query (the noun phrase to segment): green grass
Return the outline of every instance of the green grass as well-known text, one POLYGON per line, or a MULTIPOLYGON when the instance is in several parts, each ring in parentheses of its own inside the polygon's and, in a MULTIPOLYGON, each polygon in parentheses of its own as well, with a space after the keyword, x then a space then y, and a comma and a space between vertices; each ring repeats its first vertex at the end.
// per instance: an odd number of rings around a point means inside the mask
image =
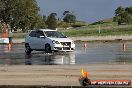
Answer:
MULTIPOLYGON (((107 29, 103 28, 101 29, 100 34, 98 28, 93 28, 85 27, 78 29, 79 28, 75 29, 65 30, 61 30, 63 33, 69 37, 85 36, 101 36, 116 35, 131 35, 132 33, 132 26, 122 26, 124 27, 120 26, 116 26, 112 28, 105 28, 107 29)), ((9 35, 10 37, 15 38, 25 38, 25 37, 27 33, 13 33, 9 35)))
POLYGON ((101 26, 102 27, 109 27, 107 26, 111 27, 114 26, 118 26, 118 24, 114 22, 105 22, 101 24, 92 25, 91 23, 89 26, 89 28, 93 28, 101 26))
POLYGON ((79 36, 101 36, 116 35, 131 35, 132 33, 132 26, 128 27, 130 26, 126 27, 128 26, 124 27, 121 28, 119 25, 119 27, 115 27, 105 28, 107 29, 103 28, 101 29, 99 34, 99 28, 98 30, 97 28, 93 29, 94 28, 90 29, 91 28, 82 29, 74 30, 76 29, 73 30, 63 31, 65 35, 74 37, 79 36))
MULTIPOLYGON (((63 30, 65 29, 58 30, 64 33, 66 35, 70 37, 86 36, 101 36, 116 35, 132 35, 132 25, 124 25, 118 26, 117 23, 113 22, 102 22, 104 23, 94 25, 90 24, 90 25, 87 24, 86 26, 75 28, 70 29, 66 30, 67 29, 63 30), (100 27, 100 34, 99 31, 99 25, 100 27)), ((13 38, 25 38, 25 37, 27 33, 10 33, 9 36, 13 38)), ((79 22, 77 23, 75 24, 84 24, 79 22)))

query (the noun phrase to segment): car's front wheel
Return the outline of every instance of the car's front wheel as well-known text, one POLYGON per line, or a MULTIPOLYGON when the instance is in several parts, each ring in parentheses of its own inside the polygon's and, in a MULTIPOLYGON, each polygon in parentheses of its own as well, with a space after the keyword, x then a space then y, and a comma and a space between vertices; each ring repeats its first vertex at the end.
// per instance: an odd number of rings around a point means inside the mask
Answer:
POLYGON ((29 45, 30 44, 25 44, 25 53, 29 55, 29 53, 30 55, 32 51, 29 45))
POLYGON ((45 52, 48 53, 52 53, 51 46, 48 44, 46 44, 45 47, 45 52))

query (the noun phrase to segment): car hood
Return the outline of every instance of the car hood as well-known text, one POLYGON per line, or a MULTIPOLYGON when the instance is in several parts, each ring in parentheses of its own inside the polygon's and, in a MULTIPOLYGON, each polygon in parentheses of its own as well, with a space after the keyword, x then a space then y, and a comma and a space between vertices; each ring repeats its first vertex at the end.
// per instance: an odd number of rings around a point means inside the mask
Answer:
POLYGON ((54 40, 60 42, 71 42, 74 41, 69 38, 51 38, 49 39, 54 40))

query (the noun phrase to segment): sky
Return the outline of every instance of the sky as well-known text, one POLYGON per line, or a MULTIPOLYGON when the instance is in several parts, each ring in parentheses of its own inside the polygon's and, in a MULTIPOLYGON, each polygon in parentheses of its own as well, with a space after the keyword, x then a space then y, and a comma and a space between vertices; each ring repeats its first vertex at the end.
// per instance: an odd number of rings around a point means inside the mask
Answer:
POLYGON ((64 16, 62 15, 64 11, 69 11, 76 15, 77 20, 82 21, 91 22, 95 22, 103 19, 112 18, 114 15, 115 9, 120 6, 126 7, 131 6, 132 6, 132 0, 37 0, 38 5, 40 8, 40 12, 39 12, 40 14, 48 16, 51 13, 57 13, 58 17, 62 18, 60 17, 64 16))

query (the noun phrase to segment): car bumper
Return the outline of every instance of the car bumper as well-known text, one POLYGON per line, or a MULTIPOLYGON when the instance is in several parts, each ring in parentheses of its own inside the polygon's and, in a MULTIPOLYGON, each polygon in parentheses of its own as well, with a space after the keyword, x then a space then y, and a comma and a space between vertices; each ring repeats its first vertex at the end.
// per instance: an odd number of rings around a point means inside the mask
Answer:
POLYGON ((57 44, 56 43, 53 47, 52 45, 52 50, 62 51, 66 51, 69 52, 75 50, 75 44, 71 44, 70 46, 65 46, 57 44))

